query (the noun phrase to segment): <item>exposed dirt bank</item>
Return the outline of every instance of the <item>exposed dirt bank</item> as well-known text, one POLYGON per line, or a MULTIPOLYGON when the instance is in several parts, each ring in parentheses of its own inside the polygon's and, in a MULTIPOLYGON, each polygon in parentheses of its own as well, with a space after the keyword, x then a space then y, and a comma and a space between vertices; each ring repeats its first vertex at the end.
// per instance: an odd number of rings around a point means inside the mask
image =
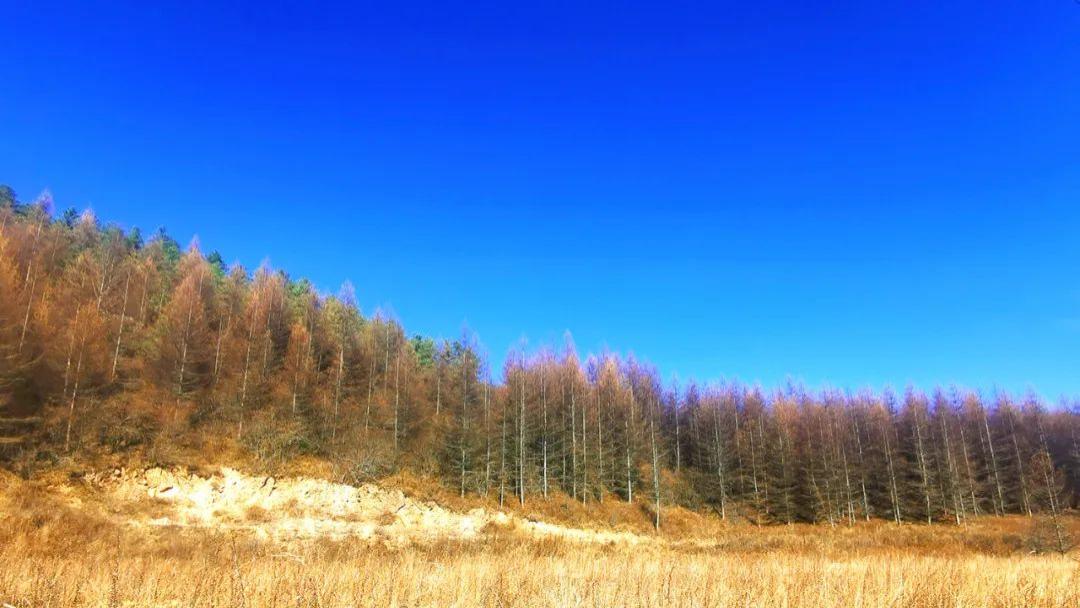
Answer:
POLYGON ((586 543, 650 543, 655 539, 629 532, 580 529, 539 521, 532 521, 500 511, 478 508, 460 514, 433 503, 411 499, 400 492, 369 483, 358 487, 309 478, 281 478, 254 476, 224 467, 215 475, 203 476, 177 469, 152 468, 144 470, 115 470, 85 476, 82 486, 53 486, 71 505, 82 507, 95 502, 113 519, 134 527, 194 527, 221 530, 247 530, 259 537, 280 540, 314 538, 353 538, 402 543, 449 539, 469 540, 487 531, 506 530, 537 537, 555 537, 586 543))

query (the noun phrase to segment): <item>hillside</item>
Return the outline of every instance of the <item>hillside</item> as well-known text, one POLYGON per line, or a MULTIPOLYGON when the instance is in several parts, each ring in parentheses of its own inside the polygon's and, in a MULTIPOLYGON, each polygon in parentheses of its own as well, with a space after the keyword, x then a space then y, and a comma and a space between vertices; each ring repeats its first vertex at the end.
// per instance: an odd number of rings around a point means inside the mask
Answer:
POLYGON ((226 267, 219 253, 204 254, 196 242, 184 250, 162 230, 149 239, 71 210, 53 217, 49 197, 26 204, 5 188, 0 203, 0 435, 0 459, 25 478, 60 467, 117 463, 122 467, 197 465, 213 450, 215 464, 239 463, 250 472, 281 476, 307 463, 325 479, 357 485, 404 476, 429 480, 460 501, 544 511, 564 504, 566 513, 607 518, 605 525, 664 527, 666 511, 714 514, 724 521, 770 524, 819 523, 833 526, 871 520, 959 524, 987 514, 1059 517, 1080 503, 1080 416, 1074 403, 1046 404, 1033 395, 983 394, 944 388, 893 393, 812 392, 793 384, 770 391, 731 382, 667 387, 652 367, 632 357, 604 354, 579 358, 569 337, 563 346, 512 352, 499 375, 489 369, 471 334, 447 342, 407 334, 401 324, 379 313, 363 315, 349 289, 330 296, 278 269, 226 267), (619 503, 626 506, 613 512, 591 506, 619 503))

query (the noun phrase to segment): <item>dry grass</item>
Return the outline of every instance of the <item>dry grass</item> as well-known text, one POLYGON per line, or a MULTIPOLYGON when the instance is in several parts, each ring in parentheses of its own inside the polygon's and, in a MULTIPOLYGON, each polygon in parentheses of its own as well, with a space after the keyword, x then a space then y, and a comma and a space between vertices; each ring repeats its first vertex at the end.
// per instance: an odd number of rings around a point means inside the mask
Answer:
POLYGON ((72 509, 40 486, 8 479, 0 482, 0 600, 18 608, 57 606, 379 606, 574 606, 597 607, 632 606, 927 606, 1080 607, 1080 564, 1074 557, 1029 555, 1023 547, 1029 522, 1022 518, 984 520, 962 528, 866 524, 850 528, 732 526, 713 537, 632 546, 576 544, 561 540, 527 540, 497 527, 472 543, 442 541, 405 548, 343 541, 261 542, 247 535, 178 528, 155 529, 119 527, 87 510, 72 509))
POLYGON ((134 605, 145 606, 789 606, 1080 606, 1080 570, 1074 562, 1061 557, 927 556, 901 551, 843 559, 782 553, 750 555, 604 547, 574 547, 559 543, 497 541, 465 545, 447 544, 405 549, 323 542, 285 548, 213 537, 158 539, 151 543, 123 538, 53 555, 32 551, 8 551, 0 560, 0 597, 14 606, 134 605))

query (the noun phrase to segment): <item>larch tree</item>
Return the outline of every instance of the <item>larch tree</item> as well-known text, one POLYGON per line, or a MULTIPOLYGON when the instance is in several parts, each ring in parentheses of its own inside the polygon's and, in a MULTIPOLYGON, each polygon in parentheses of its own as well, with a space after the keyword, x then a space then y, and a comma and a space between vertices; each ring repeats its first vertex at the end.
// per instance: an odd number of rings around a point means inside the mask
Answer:
POLYGON ((212 297, 209 268, 197 247, 193 245, 179 262, 177 286, 163 308, 157 324, 156 335, 156 349, 160 378, 170 378, 169 385, 174 398, 173 419, 177 417, 183 402, 204 386, 208 377, 210 358, 210 334, 207 319, 212 297))

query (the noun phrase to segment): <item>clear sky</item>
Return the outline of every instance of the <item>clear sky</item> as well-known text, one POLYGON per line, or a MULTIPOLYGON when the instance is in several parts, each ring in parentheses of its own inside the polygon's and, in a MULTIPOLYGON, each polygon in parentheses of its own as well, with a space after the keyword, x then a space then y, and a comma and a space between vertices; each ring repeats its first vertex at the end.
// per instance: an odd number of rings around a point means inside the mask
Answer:
POLYGON ((790 377, 812 386, 869 387, 947 384, 1021 391, 1033 387, 1048 398, 1080 392, 1080 5, 1075 0, 866 2, 544 3, 342 3, 67 3, 0 0, 0 178, 27 199, 50 187, 60 207, 92 207, 101 218, 150 232, 163 224, 182 243, 197 233, 204 247, 252 268, 264 259, 331 292, 350 279, 366 314, 381 306, 393 310, 410 332, 455 337, 465 323, 478 333, 498 369, 507 349, 525 335, 533 345, 572 333, 581 351, 629 351, 656 364, 666 377, 758 381, 770 387, 790 377))

